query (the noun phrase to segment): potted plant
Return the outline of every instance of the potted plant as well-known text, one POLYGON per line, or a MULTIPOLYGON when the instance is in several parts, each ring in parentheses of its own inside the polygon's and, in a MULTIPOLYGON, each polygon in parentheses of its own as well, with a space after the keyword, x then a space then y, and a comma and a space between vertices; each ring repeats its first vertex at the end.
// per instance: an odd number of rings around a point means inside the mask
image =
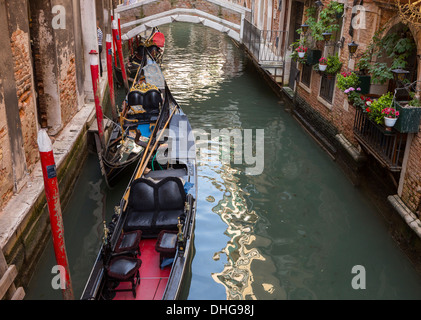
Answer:
POLYGON ((327 67, 325 71, 328 75, 328 78, 332 78, 333 77, 341 70, 342 66, 342 61, 341 63, 337 54, 333 56, 328 56, 327 61, 327 67))
POLYGON ((382 113, 385 108, 389 108, 392 107, 393 101, 393 96, 391 92, 387 92, 389 93, 384 94, 377 99, 372 102, 368 110, 366 110, 368 115, 369 119, 379 125, 384 124, 384 114, 382 113))
POLYGON ((303 46, 299 46, 296 50, 298 54, 299 58, 303 58, 305 55, 307 51, 307 48, 303 46))
MULTIPOLYGON (((346 93, 345 91, 350 88, 359 88, 359 79, 356 73, 354 72, 343 72, 338 75, 337 80, 337 87, 342 91, 346 93)), ((362 89, 358 90, 361 91, 361 90, 362 89)))
POLYGON ((319 65, 318 67, 320 71, 325 71, 327 67, 327 59, 324 57, 323 57, 319 59, 319 65))
POLYGON ((363 92, 366 92, 366 86, 368 79, 368 74, 371 75, 371 84, 377 84, 384 85, 388 81, 393 79, 392 69, 405 69, 408 58, 416 51, 416 44, 407 26, 403 26, 401 28, 382 36, 385 29, 383 28, 377 31, 374 35, 370 43, 366 49, 361 55, 357 64, 361 77, 361 85, 363 85, 363 92))
POLYGON ((398 119, 399 115, 399 111, 398 111, 393 107, 385 107, 381 112, 384 116, 384 121, 386 128, 386 130, 391 131, 391 129, 395 124, 398 119))

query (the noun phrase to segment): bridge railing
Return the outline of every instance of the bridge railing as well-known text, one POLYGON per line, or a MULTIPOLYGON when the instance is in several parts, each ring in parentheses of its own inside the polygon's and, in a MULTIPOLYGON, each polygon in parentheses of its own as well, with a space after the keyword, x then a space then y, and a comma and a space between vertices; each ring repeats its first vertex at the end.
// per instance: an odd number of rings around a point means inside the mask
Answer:
POLYGON ((250 22, 248 20, 244 20, 243 39, 243 43, 254 57, 259 63, 278 62, 281 64, 284 62, 286 50, 286 44, 288 37, 287 31, 273 30, 260 30, 250 22))

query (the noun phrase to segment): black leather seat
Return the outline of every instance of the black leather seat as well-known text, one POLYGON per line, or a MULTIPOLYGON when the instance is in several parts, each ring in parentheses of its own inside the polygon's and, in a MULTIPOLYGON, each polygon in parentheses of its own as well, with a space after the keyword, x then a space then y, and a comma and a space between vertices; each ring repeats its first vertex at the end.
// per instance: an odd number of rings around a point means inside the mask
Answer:
POLYGON ((136 297, 136 288, 140 281, 140 277, 139 268, 141 267, 142 261, 134 257, 120 256, 116 256, 111 258, 109 262, 106 266, 107 276, 107 281, 113 280, 119 282, 131 282, 131 289, 123 289, 109 288, 109 290, 113 292, 118 291, 131 291, 134 297, 136 297))
POLYGON ((156 237, 161 230, 177 230, 178 218, 184 219, 184 209, 186 196, 182 182, 179 178, 172 177, 168 177, 155 184, 155 183, 149 180, 141 178, 134 181, 131 186, 130 195, 128 200, 127 215, 124 227, 125 232, 136 230, 142 230, 142 237, 156 237))
POLYGON ((142 232, 139 230, 134 230, 136 231, 126 232, 121 234, 119 239, 118 240, 114 249, 114 253, 126 253, 135 257, 136 256, 140 254, 140 251, 139 246, 141 238, 142 232))

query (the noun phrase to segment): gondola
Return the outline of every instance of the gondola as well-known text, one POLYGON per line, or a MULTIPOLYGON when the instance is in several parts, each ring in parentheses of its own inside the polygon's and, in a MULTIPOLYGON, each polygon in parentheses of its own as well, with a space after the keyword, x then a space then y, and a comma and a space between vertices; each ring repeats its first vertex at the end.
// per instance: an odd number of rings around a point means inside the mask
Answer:
POLYGON ((138 163, 135 171, 110 222, 104 225, 104 235, 100 249, 82 295, 81 300, 174 300, 179 298, 186 281, 193 253, 193 243, 196 208, 197 182, 196 153, 194 139, 188 119, 176 102, 167 86, 165 86, 165 100, 162 112, 166 115, 157 126, 161 129, 154 144, 138 163))
MULTIPOLYGON (((129 57, 128 61, 125 65, 125 69, 129 85, 132 84, 137 73, 138 68, 145 63, 148 56, 153 58, 155 62, 161 65, 163 58, 165 42, 165 37, 156 27, 152 29, 150 36, 144 39, 140 36, 138 36, 137 41, 133 42, 133 53, 129 57)), ((118 84, 122 87, 124 86, 124 82, 121 68, 118 64, 114 69, 115 74, 118 84)))
POLYGON ((161 69, 152 56, 147 54, 144 60, 138 67, 133 84, 125 99, 118 119, 112 123, 112 128, 107 141, 105 148, 101 148, 100 143, 97 138, 97 148, 101 150, 100 154, 101 168, 106 180, 108 186, 112 187, 117 183, 119 174, 127 168, 135 165, 148 147, 153 143, 156 131, 154 129, 161 116, 162 107, 166 100, 165 91, 165 81, 161 69))

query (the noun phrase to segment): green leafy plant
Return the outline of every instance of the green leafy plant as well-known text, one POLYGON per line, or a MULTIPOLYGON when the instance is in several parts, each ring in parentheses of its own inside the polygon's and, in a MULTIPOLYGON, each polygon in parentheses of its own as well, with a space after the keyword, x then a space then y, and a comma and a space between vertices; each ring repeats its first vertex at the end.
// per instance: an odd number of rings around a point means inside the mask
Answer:
POLYGON ((354 88, 358 88, 359 83, 359 79, 357 74, 354 72, 341 72, 337 77, 337 87, 342 91, 344 91, 352 87, 354 88))
POLYGON ((407 59, 413 54, 416 49, 416 45, 412 36, 411 35, 407 26, 402 26, 402 28, 388 33, 383 37, 384 27, 376 32, 366 50, 360 55, 359 60, 356 65, 362 75, 368 73, 372 75, 372 83, 377 84, 383 84, 394 77, 392 71, 394 69, 405 69, 407 65, 407 59), (382 57, 392 61, 391 63, 381 62, 382 57))
POLYGON ((328 56, 327 61, 327 67, 325 72, 330 74, 334 74, 339 73, 342 67, 342 61, 341 63, 337 54, 333 56, 328 56))
POLYGON ((383 122, 384 114, 382 114, 383 109, 391 107, 393 102, 393 94, 389 92, 381 96, 376 100, 372 102, 368 110, 367 109, 368 115, 368 117, 373 121, 378 124, 382 124, 383 122))
MULTIPOLYGON (((344 11, 344 5, 336 1, 332 1, 322 10, 321 10, 319 15, 317 15, 317 8, 314 6, 308 7, 305 12, 306 18, 306 23, 309 25, 310 35, 314 42, 325 40, 324 39, 322 34, 325 32, 333 32, 339 30, 340 26, 338 22, 338 17, 342 15, 344 11)), ((313 46, 317 46, 314 43, 313 46)))
POLYGON ((411 99, 408 103, 409 106, 416 107, 421 107, 421 103, 420 99, 416 96, 415 92, 411 92, 409 93, 411 98, 411 99))

